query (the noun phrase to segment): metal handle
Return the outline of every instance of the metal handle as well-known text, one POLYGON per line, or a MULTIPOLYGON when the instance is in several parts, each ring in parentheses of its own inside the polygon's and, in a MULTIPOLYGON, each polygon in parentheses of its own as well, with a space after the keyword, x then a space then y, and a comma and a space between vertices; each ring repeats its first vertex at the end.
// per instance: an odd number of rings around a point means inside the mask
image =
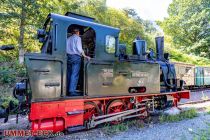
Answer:
POLYGON ((50 72, 50 70, 48 69, 33 69, 34 72, 50 72))
POLYGON ((59 24, 55 24, 55 34, 54 47, 55 52, 57 49, 56 45, 57 47, 57 25, 59 24))

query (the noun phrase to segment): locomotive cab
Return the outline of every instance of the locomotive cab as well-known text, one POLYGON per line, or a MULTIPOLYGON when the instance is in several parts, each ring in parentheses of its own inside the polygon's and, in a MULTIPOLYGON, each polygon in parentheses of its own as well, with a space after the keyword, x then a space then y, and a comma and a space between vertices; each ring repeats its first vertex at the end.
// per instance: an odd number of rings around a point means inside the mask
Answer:
POLYGON ((68 12, 65 16, 54 14, 49 14, 47 19, 42 29, 38 30, 38 38, 41 43, 43 43, 41 50, 41 53, 31 53, 25 54, 25 59, 26 65, 28 72, 29 77, 29 81, 32 92, 32 99, 54 98, 58 98, 66 96, 68 86, 67 79, 67 60, 66 49, 67 39, 71 34, 73 29, 77 28, 80 30, 82 42, 83 49, 86 55, 92 58, 90 62, 83 60, 80 71, 80 76, 77 88, 78 91, 83 93, 84 96, 87 95, 87 89, 88 84, 87 79, 90 78, 87 73, 93 71, 91 70, 88 71, 90 65, 107 65, 102 63, 104 63, 116 60, 115 53, 118 45, 118 41, 119 29, 95 23, 93 18, 83 16, 68 12))

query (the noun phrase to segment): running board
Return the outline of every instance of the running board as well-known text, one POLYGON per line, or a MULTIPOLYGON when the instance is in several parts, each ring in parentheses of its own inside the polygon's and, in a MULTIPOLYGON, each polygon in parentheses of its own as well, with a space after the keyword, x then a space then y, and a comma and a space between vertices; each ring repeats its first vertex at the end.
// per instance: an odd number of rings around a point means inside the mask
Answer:
POLYGON ((144 116, 144 117, 148 115, 145 107, 137 109, 133 109, 121 112, 105 115, 96 117, 94 115, 92 118, 87 124, 87 128, 89 129, 94 127, 100 124, 113 121, 118 120, 118 121, 122 121, 122 120, 135 117, 144 116), (131 114, 136 113, 140 111, 143 111, 141 110, 145 110, 144 112, 140 114, 130 115, 131 114), (126 116, 129 115, 131 116, 126 116))

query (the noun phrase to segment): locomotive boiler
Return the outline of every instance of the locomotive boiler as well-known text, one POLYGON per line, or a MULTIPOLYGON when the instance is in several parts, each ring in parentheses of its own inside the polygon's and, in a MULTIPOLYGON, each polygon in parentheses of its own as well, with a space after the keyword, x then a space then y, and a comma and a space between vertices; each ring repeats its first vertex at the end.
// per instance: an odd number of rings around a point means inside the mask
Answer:
POLYGON ((70 132, 79 130, 92 128, 100 124, 109 122, 114 123, 119 123, 124 120, 135 117, 143 118, 147 117, 149 113, 158 110, 162 110, 172 106, 176 106, 178 101, 182 98, 189 98, 189 91, 182 89, 182 84, 177 81, 175 68, 173 64, 169 62, 169 54, 164 52, 164 37, 156 37, 156 56, 151 52, 147 53, 146 42, 140 38, 136 38, 133 43, 133 52, 130 56, 126 52, 126 45, 119 43, 119 29, 105 25, 100 24, 95 22, 93 18, 68 12, 67 15, 49 14, 44 24, 43 28, 38 30, 38 39, 42 44, 41 53, 29 53, 25 54, 25 63, 27 70, 28 78, 17 84, 14 90, 14 95, 19 101, 19 114, 27 114, 31 123, 31 130, 35 131, 40 130, 52 130, 55 132, 66 130, 70 132), (91 57, 91 61, 82 60, 79 82, 78 81, 77 90, 82 96, 67 96, 67 66, 66 41, 74 28, 79 28, 81 35, 83 48, 86 54, 91 57))

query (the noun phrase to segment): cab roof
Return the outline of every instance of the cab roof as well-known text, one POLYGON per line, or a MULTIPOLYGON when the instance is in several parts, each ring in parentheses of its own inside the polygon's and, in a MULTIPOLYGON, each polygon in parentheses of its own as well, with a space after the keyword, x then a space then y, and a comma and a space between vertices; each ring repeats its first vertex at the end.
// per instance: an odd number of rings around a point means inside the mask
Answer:
POLYGON ((111 31, 118 32, 119 34, 120 30, 121 29, 110 26, 105 25, 91 21, 81 19, 80 17, 80 19, 75 17, 71 17, 63 15, 55 14, 56 13, 52 13, 48 15, 48 18, 52 17, 51 18, 54 20, 65 21, 69 22, 68 21, 70 22, 75 21, 83 23, 86 23, 90 26, 94 26, 108 29, 109 30, 113 30, 111 31))

